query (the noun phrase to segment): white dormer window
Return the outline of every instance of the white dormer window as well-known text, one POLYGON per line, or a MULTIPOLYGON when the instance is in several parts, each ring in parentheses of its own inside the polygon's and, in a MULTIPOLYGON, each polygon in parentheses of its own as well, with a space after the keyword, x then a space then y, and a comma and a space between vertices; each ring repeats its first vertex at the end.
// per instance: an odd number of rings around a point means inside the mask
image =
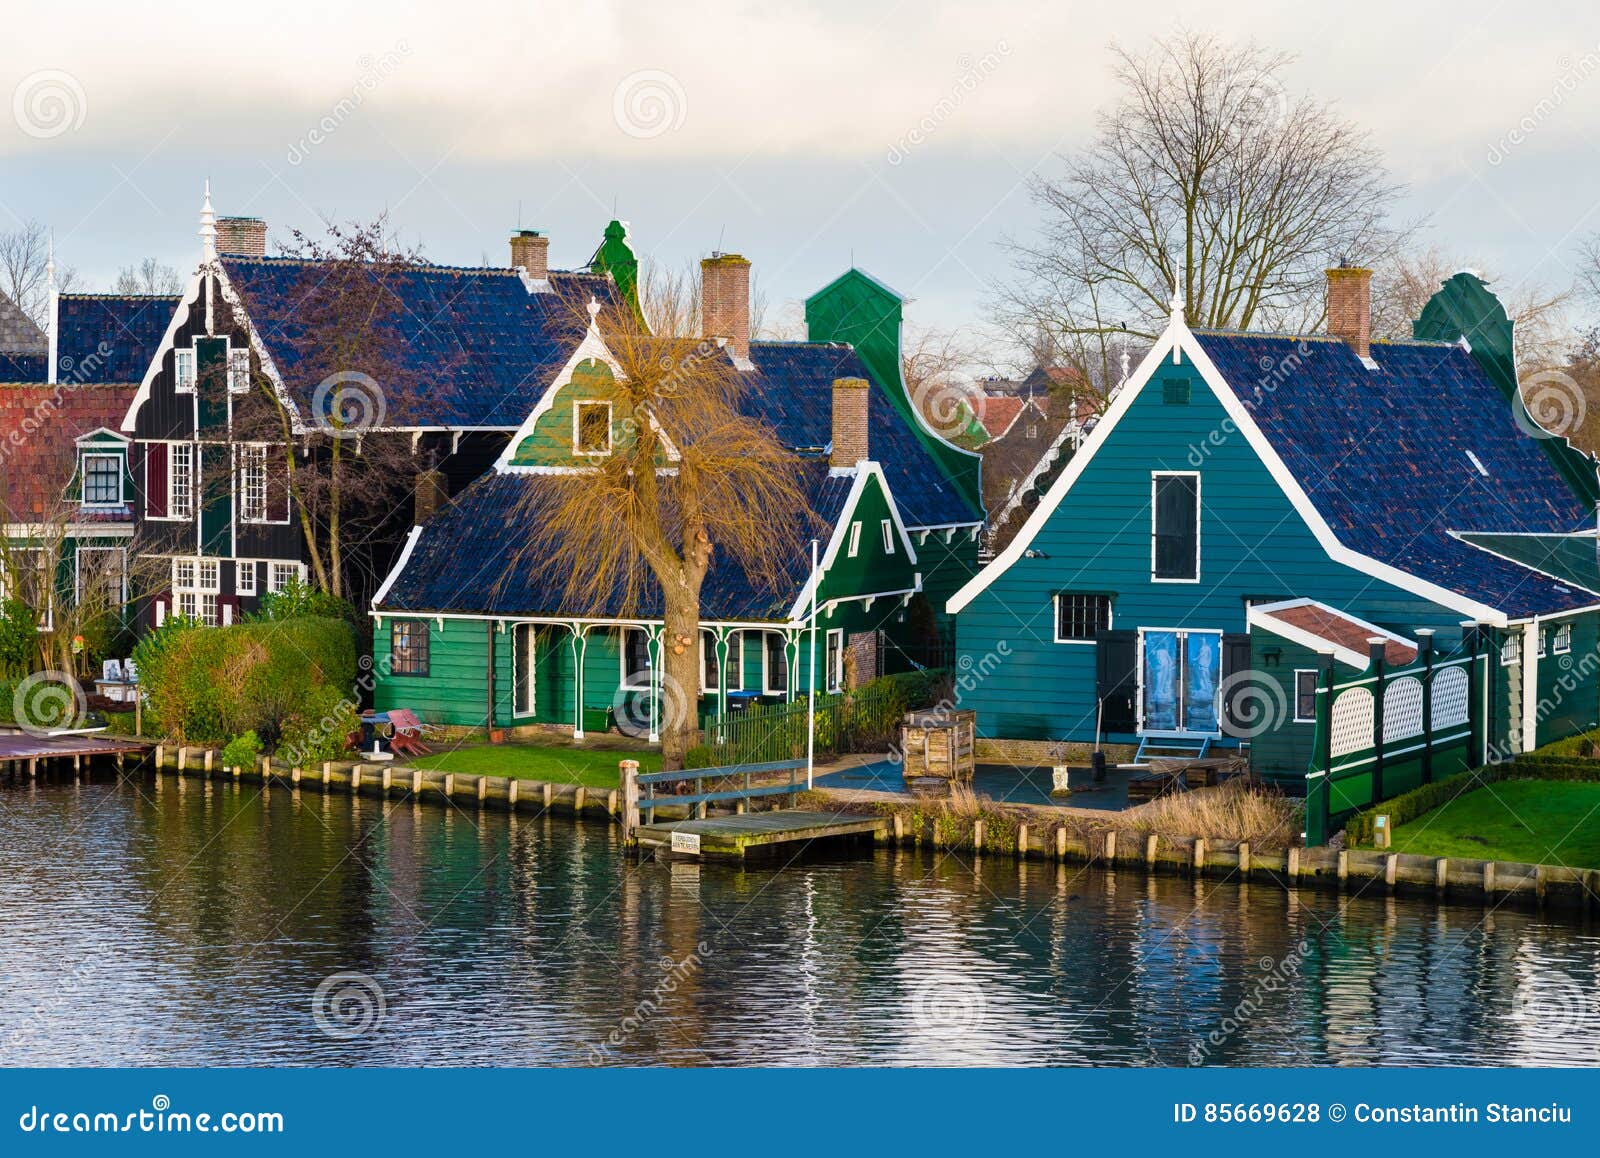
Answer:
POLYGON ((250 352, 248 348, 238 348, 229 350, 228 388, 230 393, 239 394, 248 392, 250 384, 250 352))
POLYGON ((847 547, 847 556, 853 558, 857 556, 859 549, 861 533, 861 524, 857 522, 852 522, 850 529, 847 547))
POLYGON ((123 490, 124 466, 124 455, 111 453, 86 453, 83 458, 81 503, 87 507, 120 507, 125 501, 123 490))
POLYGON ((196 351, 191 348, 174 350, 175 389, 179 392, 193 393, 196 387, 197 373, 196 351))
POLYGON ((891 520, 885 518, 881 523, 881 530, 884 552, 888 555, 895 555, 894 529, 891 520))
POLYGON ((574 454, 586 456, 604 456, 612 453, 612 404, 608 401, 580 401, 574 405, 574 454))

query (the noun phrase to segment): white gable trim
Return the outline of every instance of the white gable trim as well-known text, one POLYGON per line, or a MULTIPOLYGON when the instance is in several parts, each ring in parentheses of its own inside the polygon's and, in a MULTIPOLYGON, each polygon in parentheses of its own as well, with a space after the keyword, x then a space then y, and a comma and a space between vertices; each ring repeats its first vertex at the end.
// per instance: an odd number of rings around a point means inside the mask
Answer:
POLYGON ((101 426, 76 437, 75 444, 81 446, 90 440, 100 436, 108 436, 120 443, 125 447, 132 441, 128 436, 110 428, 101 426))
POLYGON ((203 266, 192 275, 160 343, 144 373, 140 386, 121 423, 121 430, 130 433, 136 431, 137 414, 144 404, 149 400, 154 380, 164 361, 166 354, 174 348, 177 331, 188 322, 191 302, 197 300, 201 289, 205 271, 203 266))
POLYGON ((1180 317, 1176 315, 1072 460, 1007 548, 948 601, 947 611, 957 614, 1024 554, 1069 491, 1169 354, 1177 365, 1186 352, 1204 380, 1331 560, 1476 620, 1496 626, 1506 626, 1505 613, 1344 546, 1180 317))
POLYGON ((1273 613, 1295 607, 1310 606, 1357 625, 1370 634, 1418 650, 1417 642, 1314 599, 1303 598, 1249 607, 1247 614, 1247 625, 1261 628, 1321 654, 1331 654, 1341 662, 1362 671, 1369 666, 1370 656, 1354 651, 1280 619, 1273 613))
POLYGON ((903 522, 891 489, 879 463, 864 459, 857 464, 854 482, 819 561, 816 574, 809 574, 786 619, 793 625, 807 619, 815 580, 827 572, 841 551, 854 514, 870 479, 876 478, 883 492, 900 543, 909 563, 914 567, 918 562, 915 548, 903 522))
POLYGON ((411 529, 395 564, 372 599, 371 606, 376 610, 386 598, 391 588, 405 569, 424 529, 419 525, 411 529))
POLYGON ((596 319, 593 316, 582 341, 545 390, 529 414, 517 428, 493 466, 495 472, 505 474, 523 474, 548 473, 550 469, 527 465, 514 465, 511 460, 520 444, 533 434, 540 418, 553 408, 557 394, 570 383, 577 367, 584 362, 592 360, 605 363, 620 380, 623 374, 622 367, 606 346, 600 335, 596 319))

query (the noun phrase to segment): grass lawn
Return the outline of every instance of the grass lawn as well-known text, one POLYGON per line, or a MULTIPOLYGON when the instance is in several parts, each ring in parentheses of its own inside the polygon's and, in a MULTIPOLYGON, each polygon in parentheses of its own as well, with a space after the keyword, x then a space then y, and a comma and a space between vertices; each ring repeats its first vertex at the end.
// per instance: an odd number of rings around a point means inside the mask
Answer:
POLYGON ((660 771, 661 753, 595 738, 581 746, 543 743, 512 742, 500 745, 474 744, 452 749, 439 748, 429 756, 404 761, 411 767, 463 774, 504 776, 609 789, 618 787, 618 761, 630 758, 639 760, 641 772, 660 771))
POLYGON ((1393 831, 1393 851, 1433 856, 1530 863, 1562 864, 1580 868, 1600 868, 1600 783, 1514 780, 1479 788, 1393 831))

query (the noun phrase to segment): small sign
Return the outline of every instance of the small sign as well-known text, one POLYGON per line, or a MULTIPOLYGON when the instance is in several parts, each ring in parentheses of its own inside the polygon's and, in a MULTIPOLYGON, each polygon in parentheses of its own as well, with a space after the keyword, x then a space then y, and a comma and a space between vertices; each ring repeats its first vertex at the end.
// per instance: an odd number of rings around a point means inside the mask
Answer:
POLYGON ((701 850, 701 839, 699 833, 673 831, 671 835, 671 851, 675 853, 683 853, 699 855, 701 850))

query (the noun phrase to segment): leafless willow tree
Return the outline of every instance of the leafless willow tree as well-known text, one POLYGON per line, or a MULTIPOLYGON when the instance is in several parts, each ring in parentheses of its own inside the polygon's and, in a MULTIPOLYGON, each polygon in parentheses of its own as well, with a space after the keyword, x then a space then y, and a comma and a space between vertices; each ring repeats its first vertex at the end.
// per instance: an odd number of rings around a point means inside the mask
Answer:
MULTIPOLYGON (((49 256, 49 235, 45 226, 37 220, 27 220, 11 231, 0 231, 0 291, 24 312, 43 330, 47 328, 49 320, 49 291, 47 275, 49 256)), ((60 291, 65 292, 73 288, 77 281, 76 270, 57 264, 56 282, 60 291)))
POLYGON ((175 268, 164 264, 152 257, 146 257, 137 265, 126 266, 121 269, 112 290, 118 294, 171 296, 179 294, 183 288, 183 279, 175 268))
POLYGON ((1044 219, 1039 236, 1007 241, 1018 276, 996 287, 994 313, 1018 344, 1047 342, 1094 382, 1114 382, 1122 327, 1147 340, 1160 330, 1176 286, 1191 324, 1211 328, 1311 329, 1323 316, 1323 269, 1341 259, 1381 266, 1410 232, 1388 222, 1398 192, 1365 133, 1321 101, 1288 93, 1283 76, 1293 57, 1251 44, 1230 44, 1208 34, 1182 32, 1141 53, 1112 45, 1119 100, 1099 115, 1093 141, 1063 159, 1059 175, 1035 177, 1031 191, 1044 219))
POLYGON ((636 323, 630 311, 609 309, 601 314, 604 341, 616 363, 610 399, 624 435, 613 439, 612 453, 573 473, 533 476, 524 490, 516 520, 528 533, 516 552, 550 573, 564 576, 563 608, 575 614, 633 615, 649 602, 651 585, 660 587, 663 622, 663 756, 667 769, 679 768, 695 738, 702 586, 715 559, 740 568, 758 589, 784 591, 791 572, 787 565, 804 546, 794 538, 799 527, 807 537, 814 530, 795 455, 768 427, 740 411, 745 380, 715 343, 665 329, 667 302, 660 297, 645 309, 654 316, 654 333, 636 323))

